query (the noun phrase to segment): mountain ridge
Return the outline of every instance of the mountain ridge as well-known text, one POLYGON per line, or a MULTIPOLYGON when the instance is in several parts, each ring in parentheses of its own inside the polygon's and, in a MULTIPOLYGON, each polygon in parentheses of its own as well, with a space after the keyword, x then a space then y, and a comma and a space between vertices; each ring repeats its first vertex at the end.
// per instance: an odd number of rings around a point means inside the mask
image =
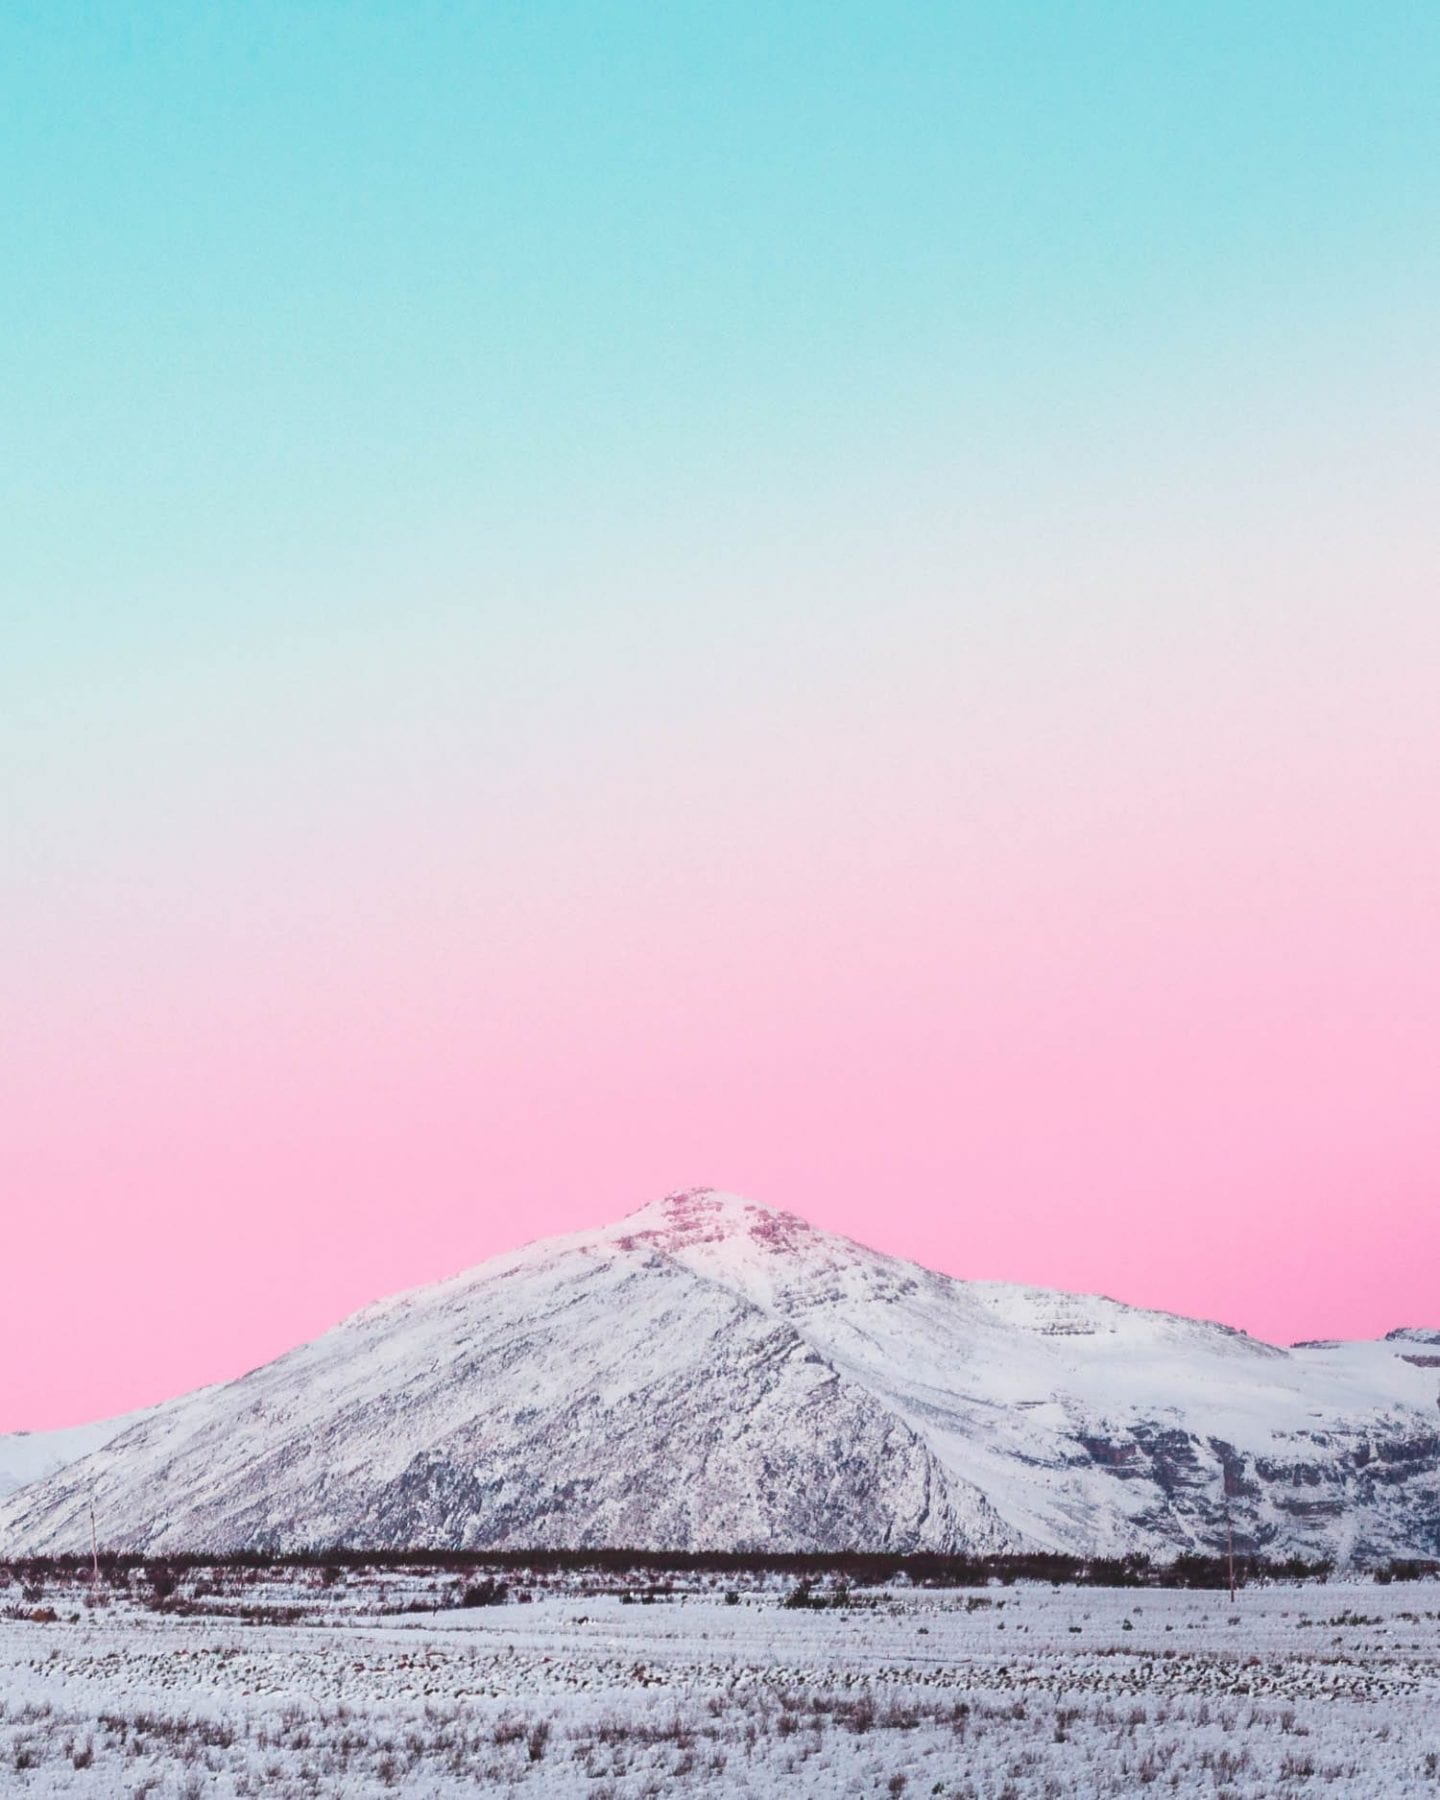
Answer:
POLYGON ((0 1500, 0 1555, 88 1544, 90 1497, 106 1544, 144 1550, 434 1544, 438 1547, 849 1548, 1177 1553, 1217 1547, 1227 1509, 1244 1548, 1355 1561, 1440 1553, 1440 1361, 1426 1354, 1440 1334, 1409 1326, 1373 1342, 1281 1348, 1229 1327, 1093 1296, 946 1276, 814 1227, 797 1215, 704 1188, 673 1193, 599 1229, 534 1241, 440 1282, 384 1298, 240 1379, 155 1407, 85 1456, 0 1500))

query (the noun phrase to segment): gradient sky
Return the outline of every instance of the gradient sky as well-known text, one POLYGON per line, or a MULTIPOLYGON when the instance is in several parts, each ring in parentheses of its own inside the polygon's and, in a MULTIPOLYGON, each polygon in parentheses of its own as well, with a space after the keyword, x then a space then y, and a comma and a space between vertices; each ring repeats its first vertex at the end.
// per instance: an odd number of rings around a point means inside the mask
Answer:
POLYGON ((1426 3, 601 5, 7 0, 0 33, 0 1429, 76 1422, 242 1372, 382 1292, 442 1275, 530 1236, 604 1221, 680 1185, 720 1184, 956 1273, 1098 1290, 1288 1338, 1440 1324, 1440 390, 1440 9, 1426 3))

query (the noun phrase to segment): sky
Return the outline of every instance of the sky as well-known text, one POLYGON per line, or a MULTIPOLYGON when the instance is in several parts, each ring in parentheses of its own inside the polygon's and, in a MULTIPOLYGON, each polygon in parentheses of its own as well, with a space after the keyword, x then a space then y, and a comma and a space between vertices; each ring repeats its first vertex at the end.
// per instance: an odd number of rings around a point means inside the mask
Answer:
POLYGON ((1277 1341, 1440 1324, 1440 452, 1440 11, 1394 0, 1252 4, 674 4, 333 0, 7 0, 0 27, 0 1430, 72 1424, 244 1372, 372 1298, 706 1182, 957 1274, 1061 1286, 1223 1320, 1277 1341))

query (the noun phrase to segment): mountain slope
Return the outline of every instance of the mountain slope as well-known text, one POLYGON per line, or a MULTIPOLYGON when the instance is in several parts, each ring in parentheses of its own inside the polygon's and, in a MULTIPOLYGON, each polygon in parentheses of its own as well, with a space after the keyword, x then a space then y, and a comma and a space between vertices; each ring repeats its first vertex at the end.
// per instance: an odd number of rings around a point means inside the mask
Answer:
POLYGON ((52 1475, 97 1450, 144 1417, 144 1413, 137 1412, 105 1421, 46 1431, 0 1433, 0 1500, 27 1485, 52 1475))
POLYGON ((673 1196, 603 1230, 535 1244, 450 1280, 378 1303, 250 1376, 161 1407, 92 1454, 0 1503, 0 1552, 76 1549, 88 1540, 91 1493, 104 1543, 139 1548, 407 1544, 946 1549, 1057 1548, 1108 1554, 1215 1546, 1228 1500, 1240 1543, 1271 1552, 1363 1558, 1440 1552, 1440 1365, 1424 1331, 1377 1343, 1278 1349, 1224 1328, 1097 1299, 945 1277, 815 1230, 793 1216, 702 1190, 673 1196))

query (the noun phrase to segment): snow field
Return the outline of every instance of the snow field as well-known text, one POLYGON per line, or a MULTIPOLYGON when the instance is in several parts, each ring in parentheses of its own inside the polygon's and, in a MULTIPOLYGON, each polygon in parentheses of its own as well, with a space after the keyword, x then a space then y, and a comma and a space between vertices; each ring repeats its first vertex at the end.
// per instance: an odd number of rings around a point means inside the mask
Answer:
POLYGON ((10 1617, 0 1619, 0 1793, 158 1799, 472 1794, 478 1790, 611 1800, 679 1794, 934 1795, 959 1800, 1062 1800, 1062 1796, 1203 1795, 1248 1800, 1315 1794, 1440 1798, 1440 1583, 1277 1585, 1243 1591, 1234 1607, 1224 1593, 1066 1588, 862 1591, 823 1612, 785 1608, 786 1582, 747 1583, 733 1602, 702 1577, 664 1591, 571 1574, 512 1580, 507 1605, 460 1608, 457 1578, 430 1572, 263 1575, 233 1571, 192 1572, 160 1606, 140 1579, 90 1606, 84 1585, 54 1581, 40 1594, 0 1590, 10 1617))

